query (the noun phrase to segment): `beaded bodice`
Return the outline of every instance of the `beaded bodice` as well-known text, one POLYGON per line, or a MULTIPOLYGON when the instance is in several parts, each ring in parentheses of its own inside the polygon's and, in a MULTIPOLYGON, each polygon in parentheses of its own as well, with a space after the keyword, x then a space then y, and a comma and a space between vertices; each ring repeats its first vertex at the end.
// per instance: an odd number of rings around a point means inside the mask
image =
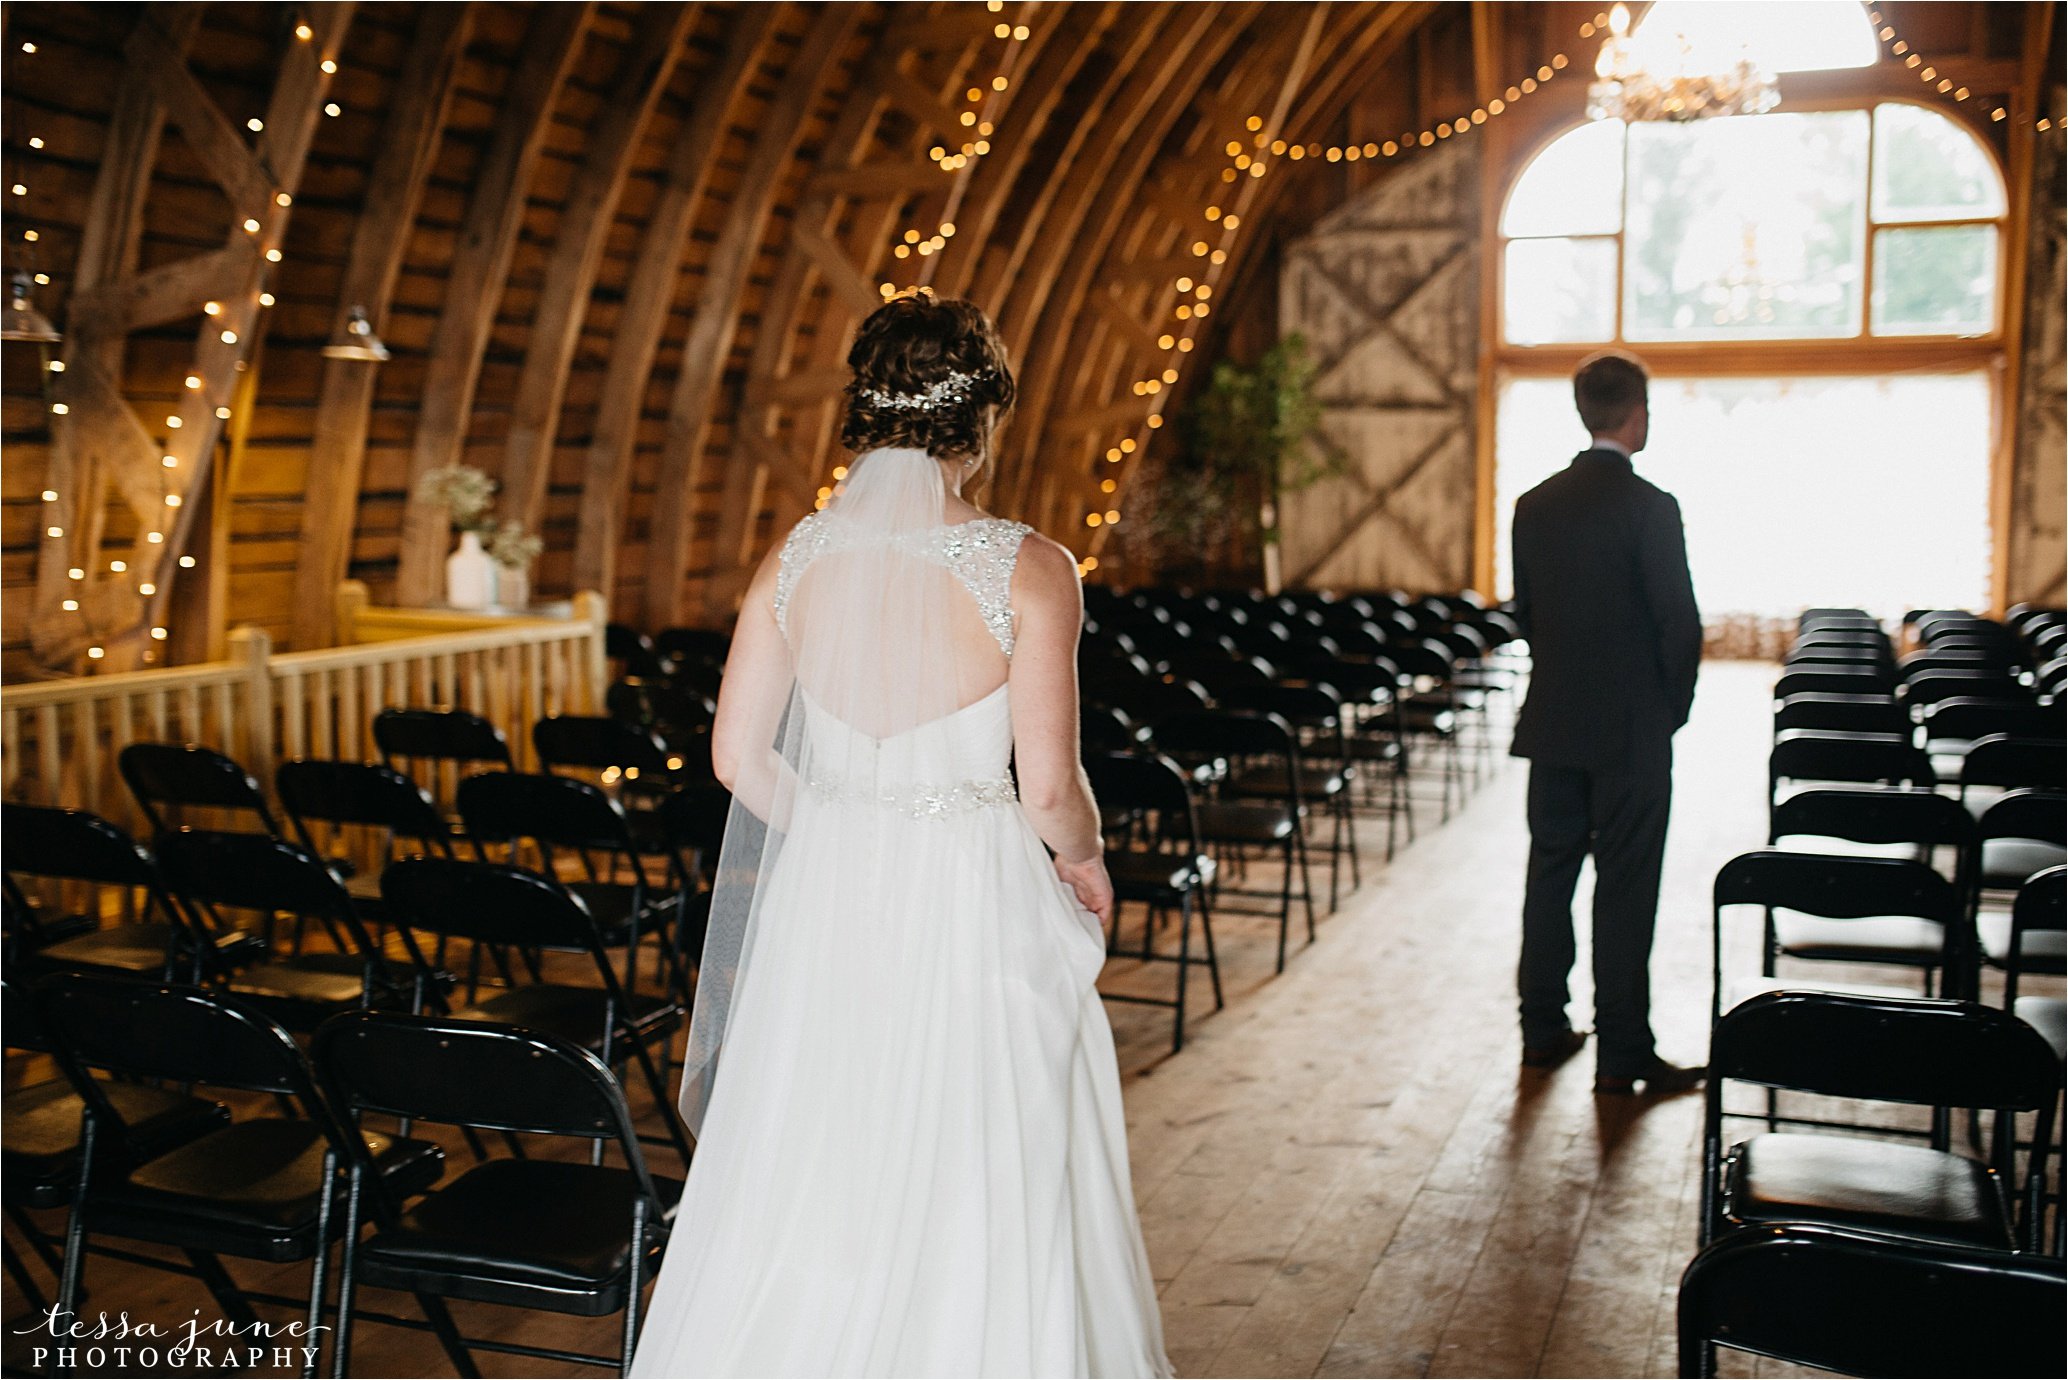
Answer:
MULTIPOLYGON (((1015 638, 1010 588, 1021 542, 1032 529, 1025 524, 1005 519, 984 518, 962 523, 939 525, 895 538, 900 551, 948 569, 972 595, 983 620, 1004 653, 1011 657, 1015 638)), ((782 551, 773 603, 775 618, 787 636, 786 610, 799 579, 816 558, 868 538, 840 520, 834 512, 818 512, 803 519, 792 529, 782 551)))

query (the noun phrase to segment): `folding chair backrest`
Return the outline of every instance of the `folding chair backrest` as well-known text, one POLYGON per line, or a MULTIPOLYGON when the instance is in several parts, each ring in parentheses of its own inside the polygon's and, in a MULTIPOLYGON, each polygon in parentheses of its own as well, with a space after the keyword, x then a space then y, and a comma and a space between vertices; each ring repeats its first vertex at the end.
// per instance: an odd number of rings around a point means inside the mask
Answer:
POLYGON ((456 709, 388 708, 375 715, 372 735, 385 763, 392 766, 395 759, 509 766, 513 763, 508 745, 500 729, 479 715, 456 709))
POLYGON ((397 859, 382 872, 380 887, 385 913, 415 929, 481 942, 584 951, 599 947, 594 925, 580 900, 541 874, 509 864, 435 857, 397 859))
POLYGON ((1776 733, 1792 729, 1810 729, 1826 731, 1907 734, 1910 724, 1905 709, 1890 695, 1811 692, 1791 695, 1775 704, 1774 729, 1776 733))
POLYGON ((277 836, 280 832, 257 780, 230 757, 201 745, 139 742, 127 745, 118 756, 118 769, 154 829, 167 829, 182 821, 166 809, 197 808, 255 814, 264 833, 277 836))
POLYGON ((500 1131, 618 1142, 643 1193, 654 1193, 622 1090, 608 1068, 593 1053, 554 1035, 500 1024, 383 1012, 354 1012, 327 1021, 315 1034, 310 1055, 335 1105, 347 1111, 500 1131))
POLYGON ((1918 998, 1878 998, 1809 991, 1777 991, 1758 994, 1726 1012, 1711 1033, 1710 1077, 1848 1099, 1939 1107, 1963 1106, 2015 1111, 2049 1110, 2060 1095, 2057 1060, 2042 1034, 2009 1012, 1972 1002, 1918 998))
POLYGON ((1736 856, 1720 868, 1713 885, 1713 906, 1752 905, 1784 908, 1831 920, 1897 916, 1952 923, 1960 912, 1960 894, 1956 886, 1925 863, 1906 859, 1837 856, 1764 849, 1736 856))
POLYGON ((342 883, 313 852, 288 841, 237 833, 186 828, 162 834, 157 843, 158 860, 167 884, 176 895, 211 905, 337 919, 356 927, 351 900, 342 883))
MULTIPOLYGON (((1103 810, 1154 811, 1186 821, 1185 832, 1189 832, 1193 799, 1183 770, 1166 756, 1129 753, 1106 753, 1087 756, 1085 764, 1093 790, 1103 810)), ((1175 833, 1166 822, 1166 833, 1175 833)))
POLYGON ((1770 756, 1769 783, 1791 780, 1875 782, 1929 786, 1937 783, 1929 756, 1903 735, 1852 733, 1817 730, 1786 730, 1777 735, 1770 756))
POLYGON ((2068 785, 2068 749, 2058 740, 2013 737, 2001 733, 1976 740, 1962 759, 1960 783, 1963 787, 1977 785, 2061 790, 2068 785))
POLYGON ((1296 756, 1295 736, 1284 719, 1274 714, 1228 710, 1218 710, 1174 715, 1158 723, 1152 731, 1157 748, 1183 757, 1196 754, 1242 756, 1296 756))
POLYGON ((1994 801, 1984 810, 1977 823, 1977 838, 1983 841, 1998 839, 2027 839, 2068 846, 2068 796, 2058 790, 2021 789, 2012 791, 1994 801))
POLYGON ((83 881, 100 885, 143 888, 157 894, 161 880, 148 854, 117 826, 88 811, 10 803, 0 804, 0 862, 10 874, 83 881))
POLYGON ((1276 684, 1241 688, 1230 692, 1225 698, 1229 708, 1276 714, 1295 727, 1334 731, 1341 723, 1341 697, 1334 690, 1315 685, 1301 686, 1281 686, 1276 684))
POLYGON ((2053 1324, 2068 1303, 2068 1281, 2061 1261, 1804 1224, 1782 1224, 1732 1232, 1701 1251, 1682 1277, 1678 1303, 1680 1375, 1713 1375, 1706 1352, 1716 1342, 1792 1364, 1850 1375, 2045 1375, 2061 1365, 2061 1342, 2053 1324))
POLYGON ((653 733, 607 716, 556 715, 540 719, 533 727, 533 742, 541 763, 548 767, 574 767, 601 771, 615 768, 635 778, 643 772, 663 777, 669 770, 667 749, 653 733))
POLYGON ((1902 681, 1901 694, 1907 705, 1920 706, 1955 697, 2017 699, 2030 697, 2028 689, 2007 672, 2000 670, 1954 670, 1934 668, 1917 673, 1902 681))
POLYGON ((201 989, 116 978, 57 973, 38 983, 36 1009, 54 1046, 79 1069, 93 1069, 131 1078, 157 1079, 279 1095, 316 1102, 307 1066, 289 1031, 269 1017, 231 997, 201 989))
POLYGON ((1806 835, 1875 844, 1911 843, 1928 846, 1951 846, 1965 851, 1975 836, 1975 819, 1956 799, 1935 792, 1897 788, 1817 788, 1797 792, 1774 806, 1771 826, 1772 838, 1806 835))
POLYGON ((1890 688, 1891 679, 1879 669, 1862 666, 1840 669, 1790 670, 1779 676, 1772 695, 1777 699, 1783 699, 1793 694, 1812 693, 1867 694, 1885 691, 1890 688))
POLYGON ((429 796, 417 783, 390 767, 373 763, 308 759, 282 763, 276 770, 276 788, 284 806, 312 848, 306 827, 309 821, 387 829, 401 836, 426 841, 445 841, 448 827, 429 796))
POLYGON ((2060 931, 2068 927, 2068 866, 2053 866, 2033 875, 2019 890, 2013 906, 2013 930, 2018 935, 2048 931, 2060 931))
POLYGON ((457 802, 467 833, 478 842, 530 840, 549 848, 602 849, 631 855, 634 851, 624 812, 597 785, 573 778, 537 773, 489 772, 472 776, 459 784, 457 802))
POLYGON ((2060 706, 2042 706, 2028 699, 2001 699, 1959 696, 1938 701, 1925 709, 1921 717, 1927 740, 1975 740, 1998 735, 2058 741, 2068 736, 2068 720, 2060 706))

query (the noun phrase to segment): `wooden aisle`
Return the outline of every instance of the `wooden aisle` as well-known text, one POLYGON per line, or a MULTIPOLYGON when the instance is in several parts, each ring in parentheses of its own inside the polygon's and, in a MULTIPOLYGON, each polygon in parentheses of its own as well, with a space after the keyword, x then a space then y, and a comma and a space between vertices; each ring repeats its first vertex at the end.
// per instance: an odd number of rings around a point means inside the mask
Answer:
MULTIPOLYGON (((1526 846, 1523 763, 1508 763, 1458 817, 1424 834, 1322 926, 1320 942, 1216 1018, 1199 1020, 1183 1054, 1133 1071, 1127 1088, 1136 1188, 1162 1297, 1170 1356, 1180 1376, 1672 1375, 1674 1289, 1692 1250, 1701 1099, 1594 1099, 1590 1050, 1553 1075, 1520 1072, 1512 984, 1526 846)), ((1668 1057, 1701 1058, 1707 1026, 1709 882, 1724 859, 1762 842, 1770 667, 1728 663, 1706 667, 1694 721, 1682 737, 1654 972, 1655 1027, 1668 1057)), ((1139 1058, 1138 1014, 1115 1009, 1125 1051, 1139 1058)), ((1576 1019, 1588 1017, 1584 950, 1575 982, 1576 1019)))

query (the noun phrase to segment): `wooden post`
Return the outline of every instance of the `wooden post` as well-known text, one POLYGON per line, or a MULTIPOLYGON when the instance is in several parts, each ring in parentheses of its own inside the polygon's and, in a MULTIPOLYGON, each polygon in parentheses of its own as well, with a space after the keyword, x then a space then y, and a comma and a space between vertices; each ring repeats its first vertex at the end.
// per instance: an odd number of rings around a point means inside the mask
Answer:
POLYGON ((339 646, 353 645, 359 641, 358 626, 362 615, 370 604, 370 592, 365 583, 357 580, 343 580, 336 587, 333 603, 333 642, 339 646))
POLYGON ((229 634, 227 641, 230 658, 244 668, 246 701, 242 743, 225 742, 224 751, 236 752, 269 793, 273 779, 276 732, 273 717, 273 700, 270 664, 271 639, 261 628, 241 626, 229 634))
POLYGON ((583 590, 576 593, 573 600, 575 621, 588 625, 588 636, 581 661, 583 685, 577 699, 577 712, 591 715, 603 712, 608 682, 606 647, 606 632, 609 615, 609 602, 606 596, 596 591, 583 590))

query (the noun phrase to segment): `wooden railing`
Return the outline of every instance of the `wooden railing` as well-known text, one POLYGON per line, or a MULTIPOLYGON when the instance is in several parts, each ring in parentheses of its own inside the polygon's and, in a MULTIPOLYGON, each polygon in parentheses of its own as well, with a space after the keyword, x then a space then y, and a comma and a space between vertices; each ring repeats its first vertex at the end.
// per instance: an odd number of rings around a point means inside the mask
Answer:
POLYGON ((350 588, 340 592, 340 634, 357 644, 275 655, 264 632, 242 627, 229 635, 230 657, 222 662, 10 686, 0 689, 0 790, 9 799, 85 808, 134 827, 139 819, 115 766, 121 748, 134 741, 194 742, 225 752, 247 767, 269 790, 274 763, 301 757, 376 759, 370 728, 377 712, 388 707, 458 707, 482 715, 503 730, 521 769, 535 764, 530 729, 541 716, 603 712, 605 601, 594 593, 577 594, 566 617, 482 616, 431 610, 371 610, 360 599, 353 618, 342 617, 352 600, 350 588))

